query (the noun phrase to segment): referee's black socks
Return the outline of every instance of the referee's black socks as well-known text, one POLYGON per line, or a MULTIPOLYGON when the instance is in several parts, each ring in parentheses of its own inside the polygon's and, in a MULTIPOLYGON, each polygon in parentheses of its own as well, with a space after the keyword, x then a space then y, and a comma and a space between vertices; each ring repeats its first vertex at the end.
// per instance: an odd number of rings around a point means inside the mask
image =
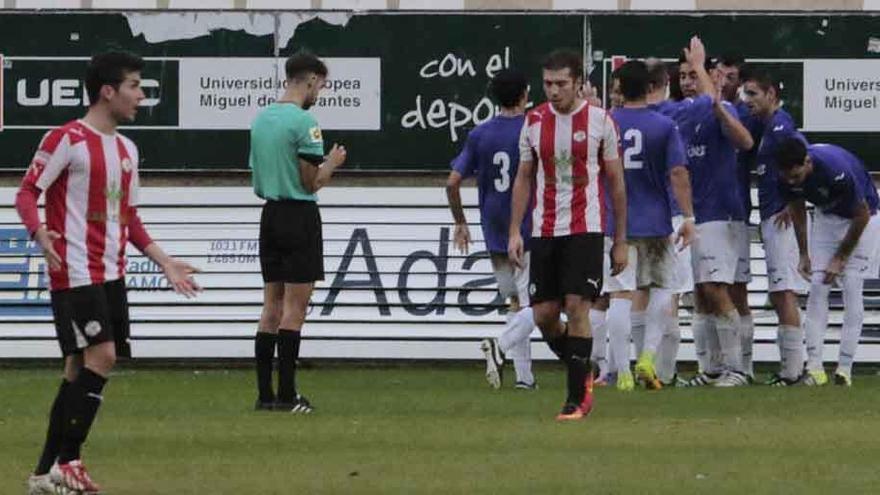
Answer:
POLYGON ((261 331, 257 331, 255 339, 255 354, 259 400, 262 403, 272 403, 275 399, 272 383, 272 377, 273 361, 278 338, 276 334, 261 331))
POLYGON ((566 354, 568 397, 568 402, 574 404, 580 405, 584 400, 587 375, 590 371, 590 364, 589 362, 592 349, 592 338, 568 336, 566 354))
POLYGON ((59 463, 66 463, 80 458, 80 450, 88 435, 90 429, 103 399, 102 392, 107 379, 85 367, 79 371, 77 378, 69 385, 65 394, 64 407, 64 420, 61 446, 59 454, 59 463))
POLYGON ((295 378, 296 364, 299 354, 301 338, 299 330, 279 329, 277 342, 279 367, 278 388, 278 401, 282 403, 289 403, 293 402, 296 396, 296 387, 295 378))

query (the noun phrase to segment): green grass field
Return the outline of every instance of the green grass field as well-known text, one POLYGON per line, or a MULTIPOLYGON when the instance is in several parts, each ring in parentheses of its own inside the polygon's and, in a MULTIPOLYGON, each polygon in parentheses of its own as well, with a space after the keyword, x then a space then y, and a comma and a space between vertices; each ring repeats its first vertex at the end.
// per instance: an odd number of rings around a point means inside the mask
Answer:
MULTIPOLYGON (((558 425, 554 420, 564 392, 561 367, 539 366, 540 391, 490 390, 484 384, 480 364, 459 365, 392 367, 320 366, 300 372, 300 388, 317 406, 316 414, 307 417, 251 410, 254 395, 251 370, 124 369, 114 375, 105 391, 105 402, 84 452, 87 466, 109 494, 496 493, 681 494, 685 493, 776 494, 880 493, 880 376, 857 376, 853 389, 821 388, 670 389, 658 392, 599 390, 593 415, 586 421, 558 425)), ((42 369, 0 369, 0 494, 25 493, 24 480, 35 462, 44 434, 46 416, 58 379, 58 372, 42 369)))

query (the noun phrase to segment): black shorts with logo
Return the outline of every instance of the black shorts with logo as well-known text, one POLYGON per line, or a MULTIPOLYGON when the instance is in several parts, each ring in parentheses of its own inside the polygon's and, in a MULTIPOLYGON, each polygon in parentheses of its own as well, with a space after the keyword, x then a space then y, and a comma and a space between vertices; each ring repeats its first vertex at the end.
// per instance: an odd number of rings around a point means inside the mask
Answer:
POLYGON ((591 300, 599 295, 603 284, 604 241, 602 233, 586 233, 552 238, 531 238, 530 280, 529 289, 532 303, 557 300, 561 301, 567 294, 580 295, 591 300))
POLYGON ((286 200, 280 201, 268 200, 263 207, 260 227, 259 252, 263 282, 308 283, 324 279, 322 227, 320 214, 315 201, 286 200))
POLYGON ((131 357, 129 313, 125 280, 121 279, 113 281, 51 292, 51 302, 57 336, 63 356, 82 353, 84 348, 107 342, 115 342, 117 357, 131 357))

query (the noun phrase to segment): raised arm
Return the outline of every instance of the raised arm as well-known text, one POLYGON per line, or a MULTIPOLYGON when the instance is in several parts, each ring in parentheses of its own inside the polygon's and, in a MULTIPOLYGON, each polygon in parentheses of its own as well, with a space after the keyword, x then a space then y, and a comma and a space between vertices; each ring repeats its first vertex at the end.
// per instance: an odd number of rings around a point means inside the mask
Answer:
POLYGON ((737 150, 744 151, 750 150, 754 145, 754 141, 749 131, 741 122, 737 115, 724 106, 728 104, 716 98, 713 105, 713 110, 721 125, 722 131, 737 150))

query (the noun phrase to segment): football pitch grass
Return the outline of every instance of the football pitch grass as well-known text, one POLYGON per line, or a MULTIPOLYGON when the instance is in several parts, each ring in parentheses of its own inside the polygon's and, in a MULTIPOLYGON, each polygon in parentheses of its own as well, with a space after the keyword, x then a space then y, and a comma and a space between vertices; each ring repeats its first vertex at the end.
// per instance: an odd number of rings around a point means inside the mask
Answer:
MULTIPOLYGON (((771 388, 638 390, 625 394, 612 389, 597 389, 595 412, 585 421, 560 424, 553 420, 563 397, 562 368, 543 364, 536 368, 541 388, 537 391, 489 390, 483 379, 481 364, 460 364, 383 366, 320 365, 299 371, 299 387, 317 407, 311 416, 253 411, 253 372, 248 369, 163 369, 126 367, 115 373, 105 390, 105 402, 84 452, 85 463, 108 494, 185 494, 524 493, 653 494, 657 493, 776 494, 880 493, 880 376, 856 376, 854 388, 771 388)), ((24 481, 37 458, 45 430, 47 412, 58 383, 59 372, 50 369, 0 368, 0 494, 25 493, 24 481)))

